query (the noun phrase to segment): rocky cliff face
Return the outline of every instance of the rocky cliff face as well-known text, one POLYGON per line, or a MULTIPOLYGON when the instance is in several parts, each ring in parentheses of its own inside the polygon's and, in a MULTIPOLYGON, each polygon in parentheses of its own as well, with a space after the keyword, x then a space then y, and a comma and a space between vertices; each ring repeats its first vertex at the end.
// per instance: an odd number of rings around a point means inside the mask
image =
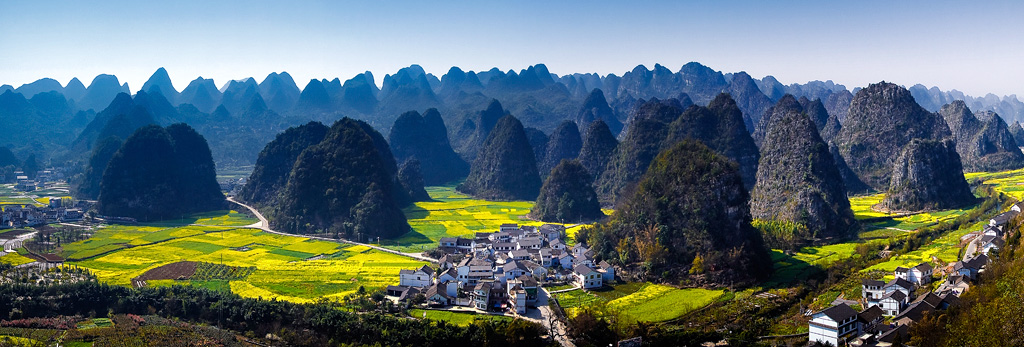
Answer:
POLYGON ((778 220, 796 223, 806 228, 812 238, 849 238, 857 225, 847 197, 847 193, 843 180, 826 143, 819 136, 816 127, 807 114, 798 109, 791 109, 778 114, 787 104, 796 100, 787 95, 779 101, 767 126, 766 136, 760 152, 761 157, 757 172, 757 182, 752 192, 750 206, 753 218, 764 220, 778 220))
POLYGON ((964 169, 970 172, 985 171, 999 171, 1015 169, 1024 167, 1024 155, 1019 148, 1011 132, 1002 118, 995 114, 978 114, 983 117, 977 117, 972 113, 964 102, 958 100, 941 107, 939 112, 943 117, 948 125, 956 142, 956 149, 960 156, 964 169))
POLYGON ((413 158, 418 161, 423 181, 428 185, 439 185, 466 177, 469 171, 469 165, 455 153, 449 142, 447 129, 437 109, 428 109, 422 117, 417 111, 410 111, 403 114, 396 119, 389 135, 390 146, 397 162, 402 163, 413 158))
POLYGON ((538 174, 536 160, 522 124, 514 117, 510 115, 501 118, 485 142, 471 168, 469 176, 463 184, 459 186, 459 190, 479 198, 503 200, 534 200, 538 195, 541 185, 541 181, 538 174))
POLYGON ((579 127, 583 129, 588 128, 591 123, 598 120, 604 121, 615 135, 623 130, 623 124, 616 118, 612 109, 609 105, 601 89, 594 89, 587 97, 577 114, 575 120, 579 127))
POLYGON ((894 166, 892 177, 886 196, 881 204, 883 208, 893 211, 907 211, 936 210, 962 207, 970 204, 976 200, 963 176, 961 161, 956 149, 956 144, 951 140, 938 141, 915 139, 908 143, 903 149, 894 166))
POLYGON ((773 123, 773 119, 779 118, 791 112, 800 113, 804 113, 804 108, 795 97, 789 94, 785 94, 775 105, 771 106, 760 119, 752 133, 752 138, 757 146, 761 147, 767 134, 769 125, 773 123))
POLYGON ((849 108, 854 96, 850 91, 844 90, 830 94, 824 103, 826 109, 830 115, 835 115, 839 122, 845 121, 849 113, 849 108))
POLYGON ((1020 146, 1024 145, 1024 129, 1018 121, 1014 121, 1012 125, 1009 126, 1009 130, 1011 134, 1012 134, 1017 145, 1020 146))
POLYGON ((618 142, 604 121, 594 121, 590 126, 586 133, 582 147, 578 159, 587 170, 593 178, 600 177, 603 173, 618 144, 618 142))
POLYGON ((699 140, 712 149, 739 164, 739 171, 745 187, 750 188, 754 186, 759 158, 759 151, 753 139, 744 124, 743 115, 738 106, 728 94, 722 93, 717 96, 705 107, 690 107, 674 121, 670 125, 667 143, 662 148, 669 148, 676 143, 688 138, 699 140))
POLYGON ((673 99, 663 100, 653 99, 637 107, 637 112, 643 115, 631 117, 636 120, 630 124, 625 135, 598 181, 598 193, 604 203, 611 204, 620 197, 628 195, 627 189, 638 180, 658 153, 687 139, 699 140, 714 150, 737 162, 745 185, 749 188, 754 185, 759 155, 757 147, 746 128, 741 111, 728 94, 722 93, 705 107, 693 106, 688 108, 680 114, 677 100, 673 99), (664 121, 672 119, 669 124, 664 121))
POLYGON ((749 132, 753 132, 761 117, 772 104, 771 100, 760 91, 752 78, 745 71, 734 74, 727 90, 742 112, 745 126, 749 132))
POLYGON ((891 83, 881 82, 860 90, 852 101, 849 114, 834 142, 849 166, 861 180, 876 190, 884 190, 888 188, 890 175, 902 148, 913 139, 945 139, 951 135, 949 128, 939 115, 927 111, 917 104, 906 89, 891 83))
POLYGON ((539 171, 541 175, 546 177, 554 167, 558 165, 563 159, 574 159, 579 156, 582 146, 582 139, 576 123, 572 121, 563 121, 550 136, 548 141, 543 159, 538 166, 539 171))

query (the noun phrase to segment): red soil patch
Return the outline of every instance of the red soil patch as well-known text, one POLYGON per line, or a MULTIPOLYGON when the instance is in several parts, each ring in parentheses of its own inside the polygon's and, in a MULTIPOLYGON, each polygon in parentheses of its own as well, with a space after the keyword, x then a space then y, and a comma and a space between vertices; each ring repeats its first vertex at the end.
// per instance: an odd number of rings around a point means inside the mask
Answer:
POLYGON ((158 280, 172 280, 187 279, 194 275, 198 265, 198 262, 186 261, 182 261, 161 266, 148 270, 140 276, 134 279, 139 281, 158 280))

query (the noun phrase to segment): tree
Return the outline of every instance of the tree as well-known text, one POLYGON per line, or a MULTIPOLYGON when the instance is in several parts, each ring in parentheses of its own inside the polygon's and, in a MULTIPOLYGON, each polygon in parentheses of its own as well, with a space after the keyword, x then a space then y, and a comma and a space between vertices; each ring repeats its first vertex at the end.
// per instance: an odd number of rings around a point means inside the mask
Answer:
POLYGON ((22 166, 24 173, 31 179, 35 179, 39 170, 39 166, 37 162, 35 154, 30 154, 22 166))

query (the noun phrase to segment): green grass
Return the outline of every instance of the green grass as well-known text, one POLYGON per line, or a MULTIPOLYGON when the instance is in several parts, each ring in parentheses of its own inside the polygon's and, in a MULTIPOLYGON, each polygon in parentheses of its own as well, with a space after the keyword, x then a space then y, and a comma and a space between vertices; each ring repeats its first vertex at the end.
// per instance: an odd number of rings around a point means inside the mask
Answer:
POLYGON ((608 302, 607 306, 609 310, 616 312, 619 316, 631 321, 656 322, 671 320, 712 303, 724 294, 725 290, 712 290, 696 288, 679 289, 667 286, 654 284, 646 284, 639 291, 608 302))
POLYGON ((411 317, 419 319, 430 319, 440 321, 445 321, 460 326, 467 326, 478 320, 511 321, 512 317, 503 316, 482 314, 458 312, 434 310, 411 309, 407 311, 411 317))
MULTIPOLYGON (((496 232, 501 224, 512 223, 523 225, 540 225, 544 222, 530 220, 526 218, 533 206, 532 201, 522 201, 500 202, 474 199, 455 190, 456 185, 426 187, 432 201, 418 202, 403 210, 413 230, 398 238, 381 240, 382 246, 406 252, 411 252, 435 248, 441 237, 471 237, 477 232, 496 232)), ((567 230, 567 242, 572 242, 572 237, 580 226, 567 230)))
POLYGON ((670 286, 648 283, 623 283, 592 291, 578 290, 554 294, 561 306, 569 316, 573 316, 583 309, 589 308, 630 321, 659 322, 678 318, 694 310, 708 305, 723 296, 725 290, 712 290, 697 288, 678 289, 670 286))

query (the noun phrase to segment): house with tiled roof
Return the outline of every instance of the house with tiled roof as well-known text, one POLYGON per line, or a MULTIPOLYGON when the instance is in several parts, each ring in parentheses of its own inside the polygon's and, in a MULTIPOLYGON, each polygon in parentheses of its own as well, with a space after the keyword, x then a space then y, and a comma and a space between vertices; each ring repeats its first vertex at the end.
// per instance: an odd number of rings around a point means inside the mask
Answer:
POLYGON ((809 330, 808 337, 810 342, 818 342, 835 346, 839 346, 841 341, 845 341, 845 339, 858 333, 860 326, 858 319, 858 312, 845 304, 839 304, 813 314, 809 324, 809 330))

